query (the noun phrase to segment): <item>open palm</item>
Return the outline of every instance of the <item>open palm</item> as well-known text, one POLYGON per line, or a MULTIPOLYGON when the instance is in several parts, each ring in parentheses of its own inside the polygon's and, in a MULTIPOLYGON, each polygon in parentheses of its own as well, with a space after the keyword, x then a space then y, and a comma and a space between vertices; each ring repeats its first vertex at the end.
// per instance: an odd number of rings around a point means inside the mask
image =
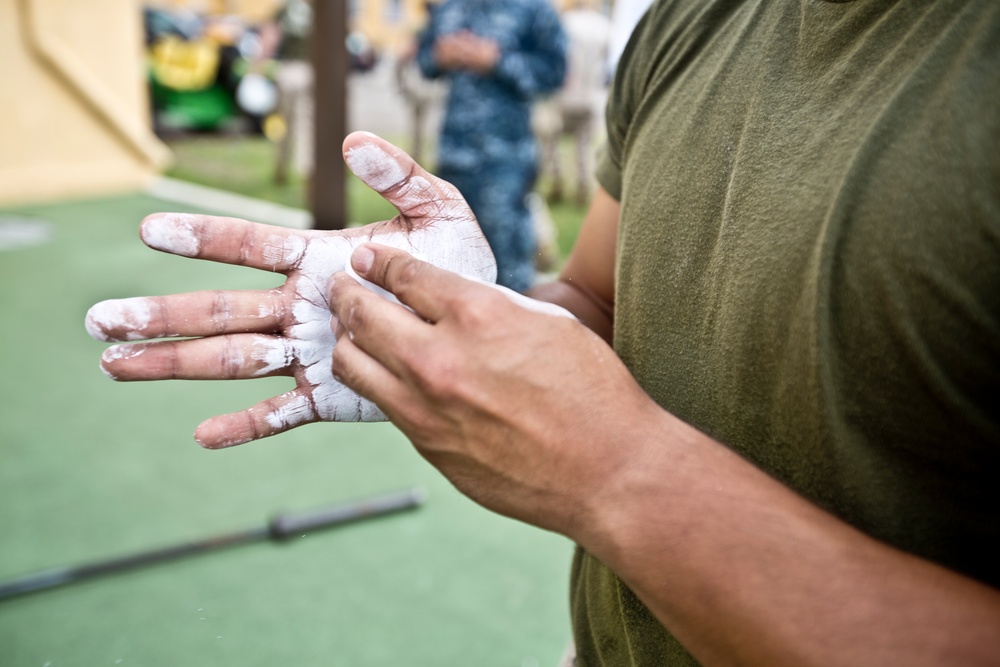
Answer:
POLYGON ((401 248, 431 263, 469 277, 492 282, 497 274, 495 260, 469 207, 454 186, 429 174, 401 150, 369 133, 353 133, 344 142, 345 161, 355 174, 397 208, 399 214, 390 220, 341 231, 293 230, 231 218, 165 213, 148 216, 141 225, 141 239, 152 248, 174 254, 283 273, 288 277, 282 287, 261 291, 206 291, 157 297, 139 297, 99 302, 87 313, 86 328, 95 339, 107 341, 139 341, 183 336, 179 341, 134 342, 107 348, 100 363, 108 376, 121 381, 176 379, 241 379, 279 375, 294 376, 296 388, 239 412, 214 417, 199 425, 194 437, 205 447, 220 448, 270 436, 307 423, 319 421, 379 421, 385 418, 376 406, 339 383, 332 375, 331 362, 335 339, 330 306, 327 300, 327 282, 335 273, 347 270, 350 256, 357 246, 370 241, 401 248))

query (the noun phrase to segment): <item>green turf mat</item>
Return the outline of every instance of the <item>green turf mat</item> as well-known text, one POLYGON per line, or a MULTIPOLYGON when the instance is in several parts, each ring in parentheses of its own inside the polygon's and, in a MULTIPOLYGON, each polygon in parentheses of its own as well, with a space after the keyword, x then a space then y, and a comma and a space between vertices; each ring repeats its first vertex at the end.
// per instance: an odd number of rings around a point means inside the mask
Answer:
POLYGON ((0 666, 159 665, 407 665, 554 666, 568 638, 567 583, 570 546, 564 539, 487 513, 455 492, 389 424, 311 425, 271 439, 219 452, 202 451, 191 438, 194 427, 209 415, 241 409, 291 386, 281 378, 228 383, 182 382, 115 384, 97 369, 103 344, 88 339, 82 324, 87 307, 102 299, 212 288, 264 288, 279 284, 281 276, 165 255, 145 248, 136 236, 139 220, 152 211, 180 208, 142 195, 1 210, 0 217, 30 230, 36 222, 44 232, 0 251, 0 580, 51 566, 76 564, 258 525, 276 511, 299 510, 417 485, 429 490, 429 501, 419 510, 310 535, 285 545, 257 544, 0 602, 0 666))

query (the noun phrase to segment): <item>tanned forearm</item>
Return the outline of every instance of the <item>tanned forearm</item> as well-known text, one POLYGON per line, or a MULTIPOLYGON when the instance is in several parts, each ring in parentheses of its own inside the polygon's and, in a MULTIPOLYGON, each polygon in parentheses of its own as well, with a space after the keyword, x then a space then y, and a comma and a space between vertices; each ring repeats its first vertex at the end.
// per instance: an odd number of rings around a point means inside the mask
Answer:
POLYGON ((624 429, 629 461, 609 480, 605 469, 601 493, 594 496, 585 519, 577 523, 573 538, 617 573, 636 593, 668 629, 705 664, 814 665, 1000 665, 1000 593, 987 586, 881 544, 817 508, 718 443, 651 404, 624 429))
MULTIPOLYGON (((613 428, 603 432, 591 424, 589 447, 575 455, 583 459, 591 448, 602 452, 598 463, 577 470, 573 485, 580 493, 569 503, 579 509, 571 525, 558 528, 616 572, 661 621, 703 664, 814 665, 961 665, 1000 664, 1000 592, 877 542, 800 497, 722 445, 674 417, 639 391, 617 393, 613 428)), ((611 340, 614 297, 614 254, 620 208, 607 192, 598 190, 577 243, 557 283, 539 288, 531 295, 563 305, 606 340, 611 340)))
POLYGON ((571 312, 585 325, 611 344, 613 329, 613 310, 610 304, 602 300, 594 294, 566 279, 560 278, 559 280, 537 286, 528 294, 533 298, 559 305, 571 312))
POLYGON ((615 250, 620 211, 619 203, 599 187, 584 220, 573 250, 560 274, 558 281, 542 285, 531 291, 530 296, 560 305, 576 315, 578 319, 608 342, 612 342, 613 326, 615 250))

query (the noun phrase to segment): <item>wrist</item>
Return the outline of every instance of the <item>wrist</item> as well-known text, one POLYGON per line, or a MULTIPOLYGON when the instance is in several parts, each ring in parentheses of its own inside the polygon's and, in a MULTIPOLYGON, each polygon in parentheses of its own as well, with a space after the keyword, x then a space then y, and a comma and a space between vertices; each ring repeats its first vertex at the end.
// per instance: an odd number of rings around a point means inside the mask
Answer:
POLYGON ((676 453, 684 449, 692 429, 656 404, 637 387, 640 394, 624 420, 615 425, 615 436, 609 440, 600 457, 599 467, 581 500, 579 511, 573 515, 568 537, 614 569, 625 560, 647 532, 651 521, 660 522, 676 503, 671 499, 675 486, 668 482, 676 453))

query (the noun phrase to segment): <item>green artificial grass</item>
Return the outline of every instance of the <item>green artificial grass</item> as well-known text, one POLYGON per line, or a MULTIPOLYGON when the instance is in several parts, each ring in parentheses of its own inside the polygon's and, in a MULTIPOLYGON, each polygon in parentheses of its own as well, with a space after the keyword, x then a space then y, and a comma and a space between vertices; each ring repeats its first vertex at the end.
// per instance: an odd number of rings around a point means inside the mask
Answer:
POLYGON ((46 244, 0 249, 0 404, 4 413, 0 425, 0 580, 49 567, 83 563, 259 525, 275 512, 300 510, 412 486, 426 487, 430 500, 419 510, 312 534, 284 545, 262 543, 0 602, 0 665, 141 665, 148 667, 187 665, 448 665, 507 666, 555 664, 569 636, 567 601, 570 544, 563 538, 490 514, 456 492, 390 424, 318 424, 229 450, 205 452, 191 440, 194 426, 211 415, 242 409, 292 386, 285 377, 235 382, 112 383, 97 368, 103 344, 89 339, 82 326, 87 307, 103 299, 214 288, 255 289, 278 285, 282 276, 166 255, 145 248, 137 238, 137 222, 150 212, 185 208, 139 195, 0 210, 0 228, 13 217, 48 224, 52 237, 46 244))

